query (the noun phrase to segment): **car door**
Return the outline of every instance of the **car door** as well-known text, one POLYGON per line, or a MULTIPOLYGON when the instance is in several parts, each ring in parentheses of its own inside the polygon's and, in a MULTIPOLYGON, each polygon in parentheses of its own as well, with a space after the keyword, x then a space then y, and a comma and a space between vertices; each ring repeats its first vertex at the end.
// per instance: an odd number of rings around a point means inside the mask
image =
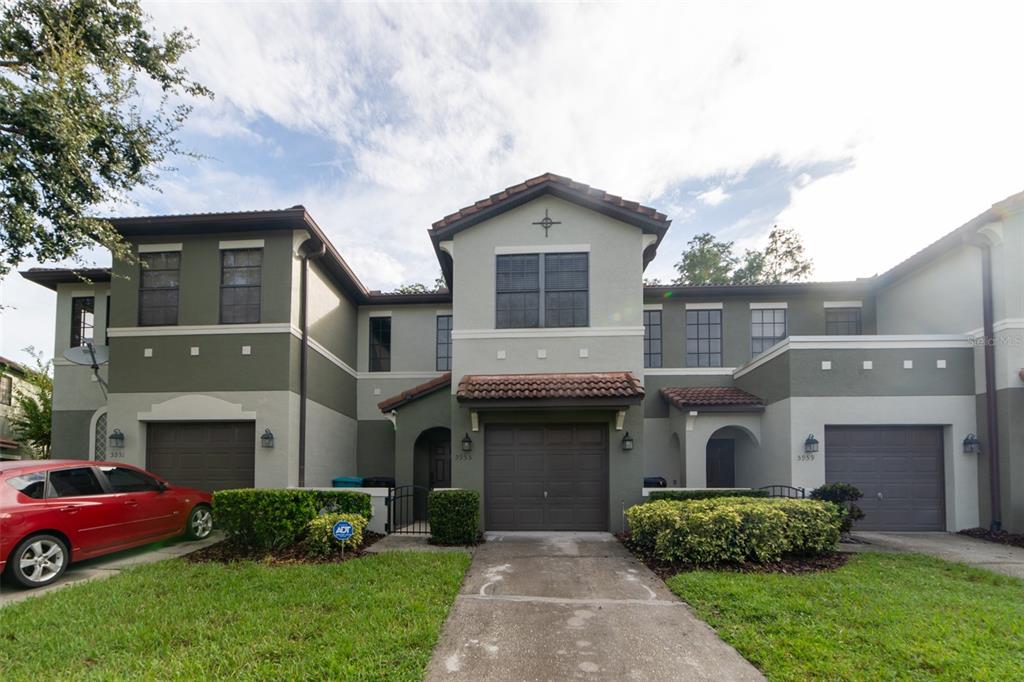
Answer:
POLYGON ((98 476, 98 472, 91 466, 77 466, 50 470, 47 481, 46 504, 56 525, 71 541, 76 558, 97 554, 126 543, 125 515, 121 508, 112 503, 98 476))
POLYGON ((164 487, 154 478, 143 472, 133 468, 122 466, 100 466, 99 468, 106 481, 112 497, 117 498, 125 507, 132 520, 132 534, 135 539, 153 538, 167 535, 180 530, 183 526, 185 519, 181 516, 180 501, 172 494, 165 491, 164 487))

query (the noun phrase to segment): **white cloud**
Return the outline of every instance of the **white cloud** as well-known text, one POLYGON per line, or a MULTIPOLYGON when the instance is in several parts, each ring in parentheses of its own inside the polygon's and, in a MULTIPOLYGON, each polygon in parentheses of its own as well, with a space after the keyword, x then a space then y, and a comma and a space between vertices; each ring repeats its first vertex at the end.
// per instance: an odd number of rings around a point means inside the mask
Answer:
POLYGON ((723 186, 717 186, 709 190, 702 192, 697 195, 697 199, 703 203, 712 206, 717 206, 730 197, 723 186))

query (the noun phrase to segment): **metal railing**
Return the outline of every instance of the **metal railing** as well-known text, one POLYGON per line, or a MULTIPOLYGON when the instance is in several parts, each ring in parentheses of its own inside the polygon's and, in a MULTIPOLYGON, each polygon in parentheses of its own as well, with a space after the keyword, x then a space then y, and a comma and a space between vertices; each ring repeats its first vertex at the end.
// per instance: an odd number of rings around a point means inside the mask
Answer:
POLYGON ((758 489, 768 491, 768 496, 780 498, 803 499, 807 497, 806 490, 801 487, 797 487, 786 485, 771 485, 763 486, 758 489))
POLYGON ((391 488, 386 499, 387 515, 387 522, 385 526, 385 531, 390 534, 429 534, 430 530, 427 504, 428 488, 414 485, 407 485, 391 488))

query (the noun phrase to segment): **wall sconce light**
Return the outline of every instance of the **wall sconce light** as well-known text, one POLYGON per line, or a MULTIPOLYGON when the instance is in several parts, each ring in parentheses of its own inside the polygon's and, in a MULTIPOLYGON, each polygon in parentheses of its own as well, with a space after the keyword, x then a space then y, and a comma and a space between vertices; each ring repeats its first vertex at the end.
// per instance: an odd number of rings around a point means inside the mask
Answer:
POLYGON ((975 454, 980 452, 981 448, 981 443, 978 437, 974 433, 970 433, 963 441, 963 452, 967 454, 975 454))
POLYGON ((804 444, 804 449, 805 453, 815 453, 819 451, 819 442, 813 434, 809 434, 804 444))
POLYGON ((260 437, 261 443, 262 448, 274 448, 274 435, 268 426, 260 437))
POLYGON ((634 447, 634 440, 627 431, 622 440, 621 444, 624 451, 631 451, 634 447))
POLYGON ((123 448, 125 440, 125 437, 121 430, 115 428, 109 437, 110 446, 115 449, 123 448))
POLYGON ((461 450, 464 452, 471 452, 473 447, 473 443, 471 438, 467 432, 464 437, 461 441, 461 450))

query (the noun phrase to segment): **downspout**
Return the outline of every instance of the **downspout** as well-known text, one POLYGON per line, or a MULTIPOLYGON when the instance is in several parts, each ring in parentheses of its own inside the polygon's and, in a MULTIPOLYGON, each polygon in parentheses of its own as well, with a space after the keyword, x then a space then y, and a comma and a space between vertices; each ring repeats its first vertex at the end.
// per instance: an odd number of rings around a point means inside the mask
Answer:
POLYGON ((992 276, 992 257, 991 246, 988 242, 978 243, 982 253, 982 276, 984 355, 987 447, 989 455, 989 475, 991 518, 990 529, 1001 530, 1000 450, 997 407, 994 325, 994 310, 992 276))
POLYGON ((323 242, 314 238, 306 239, 299 247, 298 254, 301 260, 299 325, 301 334, 299 380, 299 418, 298 487, 305 487, 307 396, 308 391, 307 383, 308 347, 309 346, 307 313, 308 303, 308 275, 309 261, 318 259, 325 254, 326 248, 323 242))

